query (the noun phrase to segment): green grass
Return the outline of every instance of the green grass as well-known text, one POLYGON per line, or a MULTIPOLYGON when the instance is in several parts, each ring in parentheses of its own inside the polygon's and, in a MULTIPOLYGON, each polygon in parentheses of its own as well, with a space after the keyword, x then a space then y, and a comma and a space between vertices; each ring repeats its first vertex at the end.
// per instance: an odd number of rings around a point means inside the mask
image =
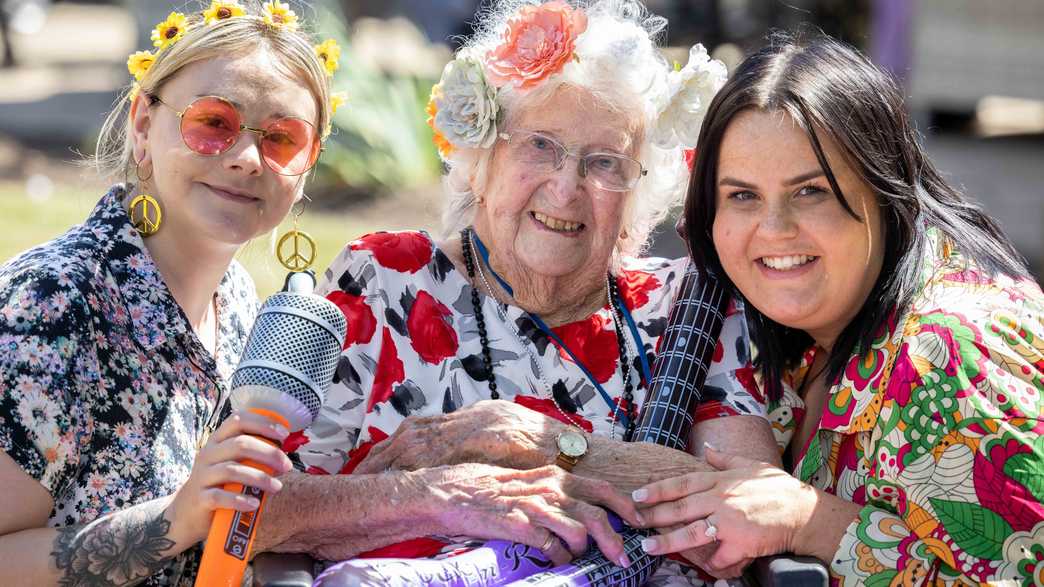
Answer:
MULTIPOLYGON (((33 202, 25 194, 23 183, 0 182, 0 263, 20 252, 51 239, 84 220, 104 192, 104 187, 92 186, 88 188, 59 185, 51 197, 44 202, 33 202)), ((423 202, 410 204, 403 200, 386 202, 361 210, 350 212, 306 211, 300 221, 300 227, 315 239, 318 249, 314 270, 320 275, 348 241, 373 230, 404 228, 429 228, 432 223, 430 214, 426 214, 423 202)), ((286 272, 271 251, 275 238, 261 237, 246 245, 237 256, 255 279, 259 295, 262 299, 281 288, 286 272)), ((282 234, 291 224, 287 220, 279 227, 278 234, 282 234)))
POLYGON ((66 186, 56 188, 55 192, 51 198, 42 202, 33 202, 26 196, 21 183, 0 182, 0 259, 5 260, 24 250, 51 239, 64 232, 72 225, 82 222, 101 196, 101 191, 91 193, 66 186))

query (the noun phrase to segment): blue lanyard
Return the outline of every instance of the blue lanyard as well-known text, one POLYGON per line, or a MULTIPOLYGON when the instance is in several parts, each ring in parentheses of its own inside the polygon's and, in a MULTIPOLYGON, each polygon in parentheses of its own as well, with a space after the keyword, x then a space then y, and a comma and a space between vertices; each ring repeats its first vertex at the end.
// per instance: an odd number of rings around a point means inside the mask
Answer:
MULTIPOLYGON (((598 382, 590 371, 561 338, 538 316, 526 312, 527 316, 547 335, 554 340, 557 345, 566 352, 594 386, 608 406, 614 411, 618 420, 626 427, 630 425, 629 419, 625 411, 617 406, 603 386, 598 382)), ((611 299, 610 303, 618 307, 623 315, 633 338, 636 344, 642 368, 644 381, 646 385, 651 379, 651 372, 638 331, 630 311, 620 299, 611 299)), ((505 280, 498 275, 489 263, 489 251, 473 229, 471 234, 484 263, 498 283, 509 295, 513 296, 513 289, 505 280)), ((620 357, 621 362, 627 357, 620 357)))

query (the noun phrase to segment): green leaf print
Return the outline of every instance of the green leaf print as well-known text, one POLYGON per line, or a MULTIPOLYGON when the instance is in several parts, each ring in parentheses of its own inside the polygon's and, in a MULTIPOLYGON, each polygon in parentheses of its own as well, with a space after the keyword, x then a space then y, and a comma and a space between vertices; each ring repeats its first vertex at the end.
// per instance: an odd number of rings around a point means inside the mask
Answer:
POLYGON ((889 569, 873 574, 866 578, 863 584, 869 587, 888 587, 897 574, 897 571, 893 569, 889 569))
POLYGON ((1005 474, 1025 486, 1038 501, 1044 502, 1044 459, 1041 458, 1044 453, 1044 436, 1037 438, 1033 445, 1033 453, 1022 453, 1009 457, 1005 464, 1004 469, 1005 474))
POLYGON ((953 539, 957 546, 970 555, 983 559, 998 560, 1002 559, 1002 548, 1004 541, 1013 531, 1010 525, 997 514, 977 504, 967 502, 951 501, 934 498, 929 499, 942 525, 953 539))
POLYGON ((800 464, 800 469, 798 477, 802 482, 808 483, 814 474, 819 470, 822 460, 822 454, 818 432, 811 437, 809 447, 800 464))
POLYGON ((933 324, 941 326, 950 330, 952 342, 957 348, 960 368, 956 376, 967 386, 970 385, 970 381, 977 378, 980 374, 979 361, 983 356, 981 351, 975 343, 977 338, 977 330, 962 322, 959 316, 942 312, 924 314, 920 319, 921 325, 933 324))

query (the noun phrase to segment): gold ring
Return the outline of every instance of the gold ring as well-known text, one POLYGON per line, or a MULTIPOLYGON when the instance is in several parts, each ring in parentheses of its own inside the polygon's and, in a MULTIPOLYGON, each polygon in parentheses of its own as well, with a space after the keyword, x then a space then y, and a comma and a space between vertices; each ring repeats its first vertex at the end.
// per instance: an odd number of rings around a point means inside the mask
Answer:
POLYGON ((544 543, 539 549, 540 551, 545 552, 549 551, 555 544, 557 537, 550 531, 547 539, 544 543))

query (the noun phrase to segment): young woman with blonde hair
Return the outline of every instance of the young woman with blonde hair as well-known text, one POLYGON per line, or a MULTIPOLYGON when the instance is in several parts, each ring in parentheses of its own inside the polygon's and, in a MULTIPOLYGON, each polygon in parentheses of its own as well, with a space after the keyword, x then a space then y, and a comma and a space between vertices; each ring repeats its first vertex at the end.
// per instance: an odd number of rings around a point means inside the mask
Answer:
POLYGON ((254 510, 258 502, 220 489, 224 483, 239 482, 275 492, 282 486, 274 477, 236 463, 247 458, 268 465, 278 474, 291 468, 286 455, 251 434, 282 440, 288 432, 248 414, 227 415, 228 383, 258 306, 250 276, 232 258, 244 243, 275 228, 303 193, 304 174, 314 166, 331 114, 329 77, 336 65, 336 48, 327 43, 314 48, 286 4, 271 1, 251 12, 236 2, 214 2, 198 15, 173 14, 152 33, 157 51, 135 53, 127 63, 136 81, 107 120, 99 144, 97 163, 105 174, 136 178, 111 187, 85 222, 52 241, 20 254, 0 268, 0 492, 13 505, 0 510, 0 584, 190 585, 198 562, 196 546, 206 535, 214 509, 254 510))

